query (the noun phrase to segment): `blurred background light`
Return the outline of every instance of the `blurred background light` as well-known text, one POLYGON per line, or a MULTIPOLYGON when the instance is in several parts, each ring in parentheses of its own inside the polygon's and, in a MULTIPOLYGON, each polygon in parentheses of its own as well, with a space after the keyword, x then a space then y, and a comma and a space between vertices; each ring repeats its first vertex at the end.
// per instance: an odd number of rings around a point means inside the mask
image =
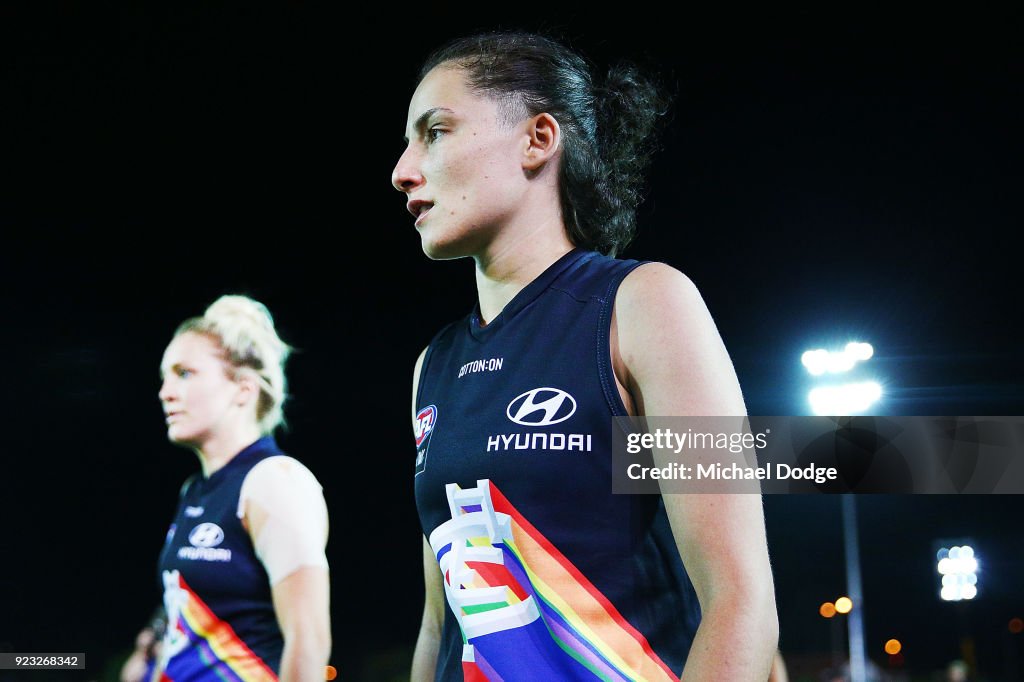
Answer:
POLYGON ((977 584, 978 580, 977 572, 979 567, 973 548, 968 545, 941 548, 936 555, 937 559, 936 570, 941 576, 940 598, 946 601, 957 601, 974 599, 978 592, 977 584))
POLYGON ((839 373, 848 371, 854 367, 856 363, 865 361, 873 356, 873 348, 871 344, 860 342, 849 342, 842 351, 829 351, 825 349, 808 350, 802 354, 801 361, 811 375, 818 376, 828 373, 839 373))
POLYGON ((815 388, 810 391, 808 399, 814 414, 818 415, 845 416, 863 413, 871 407, 882 395, 881 385, 874 381, 868 381, 835 386, 828 386, 815 388))

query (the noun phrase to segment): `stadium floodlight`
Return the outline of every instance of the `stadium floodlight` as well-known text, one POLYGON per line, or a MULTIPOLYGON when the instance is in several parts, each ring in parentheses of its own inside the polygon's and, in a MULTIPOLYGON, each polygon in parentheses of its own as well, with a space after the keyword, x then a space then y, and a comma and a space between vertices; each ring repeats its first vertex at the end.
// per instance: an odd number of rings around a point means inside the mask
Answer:
POLYGON ((870 343, 857 342, 853 341, 848 343, 842 351, 829 351, 825 349, 815 349, 804 352, 801 357, 802 364, 806 367, 809 373, 815 376, 819 376, 828 373, 839 373, 848 371, 854 367, 856 363, 865 361, 873 357, 873 348, 870 343))
POLYGON ((882 387, 875 381, 865 382, 815 388, 810 391, 808 397, 813 413, 817 415, 844 416, 862 414, 872 406, 882 395, 882 387))
POLYGON ((940 597, 946 601, 954 601, 969 600, 975 598, 978 592, 978 573, 979 564, 972 547, 968 545, 949 547, 944 547, 939 550, 936 556, 937 562, 936 568, 941 577, 940 597))

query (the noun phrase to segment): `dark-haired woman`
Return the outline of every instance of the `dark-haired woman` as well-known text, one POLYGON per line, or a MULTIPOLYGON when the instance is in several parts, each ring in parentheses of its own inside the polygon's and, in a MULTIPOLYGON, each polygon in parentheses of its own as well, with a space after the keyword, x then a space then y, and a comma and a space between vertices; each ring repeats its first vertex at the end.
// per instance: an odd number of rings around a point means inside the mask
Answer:
POLYGON ((462 38, 438 50, 425 62, 409 106, 407 145, 393 172, 392 184, 405 195, 428 258, 474 258, 478 302, 471 314, 439 332, 415 363, 412 418, 417 444, 415 492, 424 538, 426 602, 413 665, 413 680, 528 680, 767 680, 779 628, 759 495, 612 495, 611 418, 624 415, 744 415, 745 408, 734 369, 708 310, 690 279, 668 265, 615 259, 632 234, 649 139, 665 102, 651 82, 629 66, 617 68, 597 83, 583 58, 557 42, 533 34, 501 33, 462 38))

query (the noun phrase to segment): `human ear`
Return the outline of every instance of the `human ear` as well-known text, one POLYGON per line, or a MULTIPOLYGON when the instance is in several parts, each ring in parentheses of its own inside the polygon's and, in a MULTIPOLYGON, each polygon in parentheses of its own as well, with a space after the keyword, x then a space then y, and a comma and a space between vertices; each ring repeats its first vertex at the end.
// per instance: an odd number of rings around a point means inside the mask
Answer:
POLYGON ((247 372, 243 372, 235 379, 238 386, 238 391, 236 395, 236 405, 243 406, 258 399, 260 392, 260 388, 258 382, 254 376, 247 372))
POLYGON ((523 162, 524 169, 531 171, 537 171, 555 155, 561 145, 560 126, 554 117, 546 113, 541 113, 528 120, 526 129, 527 141, 523 162))

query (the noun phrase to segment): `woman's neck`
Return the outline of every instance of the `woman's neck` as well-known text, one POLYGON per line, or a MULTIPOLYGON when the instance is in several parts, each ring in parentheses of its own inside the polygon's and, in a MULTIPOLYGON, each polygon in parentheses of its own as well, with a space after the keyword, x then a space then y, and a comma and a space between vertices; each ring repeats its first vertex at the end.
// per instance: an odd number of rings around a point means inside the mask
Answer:
POLYGON ((487 256, 477 258, 476 279, 482 324, 489 324, 518 293, 556 261, 574 248, 560 225, 558 230, 540 230, 498 243, 493 244, 487 256))
POLYGON ((260 438, 262 434, 256 424, 252 424, 232 430, 228 433, 215 435, 206 440, 196 451, 201 463, 203 474, 207 478, 230 462, 237 454, 260 438))

